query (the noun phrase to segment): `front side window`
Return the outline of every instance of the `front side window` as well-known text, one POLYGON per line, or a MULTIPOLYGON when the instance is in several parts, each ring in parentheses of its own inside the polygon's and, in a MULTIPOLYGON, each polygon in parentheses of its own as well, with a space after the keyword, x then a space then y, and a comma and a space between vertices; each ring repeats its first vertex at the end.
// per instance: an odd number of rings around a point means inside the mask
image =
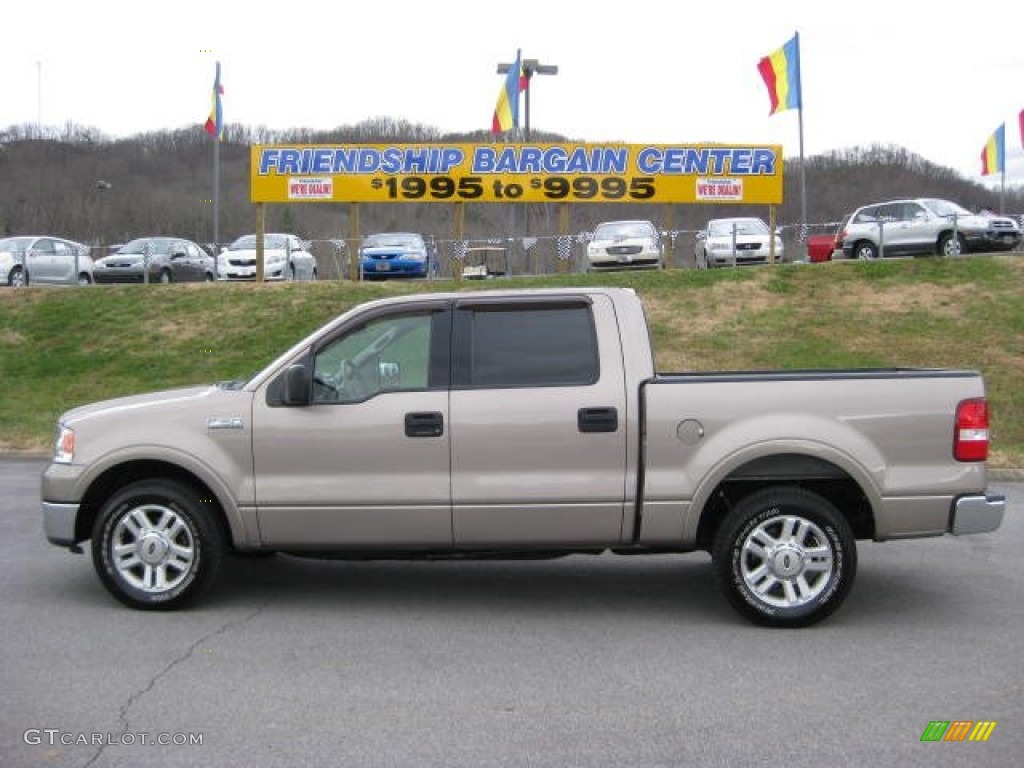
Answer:
POLYGON ((545 307, 477 307, 459 310, 456 322, 456 359, 455 386, 474 388, 498 388, 591 385, 599 379, 599 364, 596 334, 589 305, 545 307))
POLYGON ((390 316, 376 319, 334 340, 317 352, 314 361, 314 402, 358 402, 388 391, 424 390, 432 386, 430 369, 433 316, 430 312, 410 315, 390 316))

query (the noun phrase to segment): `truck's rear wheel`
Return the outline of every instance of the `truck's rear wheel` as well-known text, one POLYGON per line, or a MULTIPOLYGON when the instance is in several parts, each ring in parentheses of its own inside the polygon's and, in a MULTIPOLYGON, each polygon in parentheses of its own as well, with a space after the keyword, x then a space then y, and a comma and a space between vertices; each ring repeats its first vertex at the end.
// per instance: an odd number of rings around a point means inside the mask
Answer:
POLYGON ((217 522, 192 488, 171 480, 143 480, 125 487, 104 504, 96 520, 92 533, 92 550, 94 565, 103 584, 118 600, 134 608, 149 609, 175 609, 191 600, 213 581, 219 568, 224 548, 222 535, 217 522))
POLYGON ((797 488, 781 487, 761 490, 743 499, 722 523, 714 542, 713 551, 716 572, 727 599, 742 616, 758 624, 777 627, 794 627, 810 625, 825 618, 838 608, 851 588, 856 573, 856 542, 848 522, 830 502, 816 494, 797 488))

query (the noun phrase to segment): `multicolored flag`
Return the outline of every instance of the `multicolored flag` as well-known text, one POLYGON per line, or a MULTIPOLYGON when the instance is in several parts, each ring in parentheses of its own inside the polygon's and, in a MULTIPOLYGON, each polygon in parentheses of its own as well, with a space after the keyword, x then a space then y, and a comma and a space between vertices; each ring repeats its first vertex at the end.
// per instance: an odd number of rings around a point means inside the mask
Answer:
POLYGON ((981 175, 988 175, 1005 172, 1005 124, 1000 125, 988 140, 981 154, 981 162, 982 166, 981 175))
POLYGON ((215 79, 212 90, 211 105, 211 110, 206 122, 205 127, 206 132, 218 140, 222 139, 224 131, 224 126, 221 96, 224 91, 220 83, 220 62, 217 62, 215 79))
POLYGON ((510 66, 498 98, 492 119, 491 133, 498 134, 519 126, 519 95, 525 88, 524 83, 527 79, 523 76, 521 60, 521 50, 517 50, 515 62, 510 66))
POLYGON ((758 63, 757 68, 768 90, 771 103, 770 115, 788 109, 802 109, 800 69, 799 34, 795 33, 792 39, 775 52, 761 59, 758 63))

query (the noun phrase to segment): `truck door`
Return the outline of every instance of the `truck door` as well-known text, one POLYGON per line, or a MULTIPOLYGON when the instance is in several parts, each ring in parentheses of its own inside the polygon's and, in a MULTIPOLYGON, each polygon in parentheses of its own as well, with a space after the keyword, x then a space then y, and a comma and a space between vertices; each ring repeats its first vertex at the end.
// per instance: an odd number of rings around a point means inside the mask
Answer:
POLYGON ((311 348, 306 364, 313 373, 312 404, 297 406, 282 405, 280 376, 268 386, 265 398, 256 393, 253 416, 254 484, 261 540, 270 547, 414 550, 451 548, 450 439, 448 392, 451 313, 446 304, 413 310, 383 310, 311 348))
POLYGON ((626 405, 623 363, 612 302, 605 296, 491 301, 468 297, 457 304, 454 318, 451 408, 453 531, 457 550, 492 546, 529 548, 565 545, 608 545, 621 541, 626 477, 626 405))

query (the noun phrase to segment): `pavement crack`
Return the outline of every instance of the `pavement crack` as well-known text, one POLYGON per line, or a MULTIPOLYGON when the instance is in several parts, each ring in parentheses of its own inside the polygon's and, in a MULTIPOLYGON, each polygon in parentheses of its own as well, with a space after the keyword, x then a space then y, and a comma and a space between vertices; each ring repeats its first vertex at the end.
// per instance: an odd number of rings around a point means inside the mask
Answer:
MULTIPOLYGON (((151 677, 146 685, 131 694, 119 709, 118 720, 122 726, 119 736, 123 737, 130 730, 128 716, 130 710, 138 701, 152 690, 160 680, 178 666, 186 661, 204 644, 214 638, 251 621, 259 616, 270 603, 265 602, 243 617, 228 621, 194 641, 191 645, 180 654, 168 662, 164 667, 151 677)), ((97 751, 87 762, 83 764, 82 768, 90 768, 100 759, 109 744, 105 743, 100 745, 97 751)))

